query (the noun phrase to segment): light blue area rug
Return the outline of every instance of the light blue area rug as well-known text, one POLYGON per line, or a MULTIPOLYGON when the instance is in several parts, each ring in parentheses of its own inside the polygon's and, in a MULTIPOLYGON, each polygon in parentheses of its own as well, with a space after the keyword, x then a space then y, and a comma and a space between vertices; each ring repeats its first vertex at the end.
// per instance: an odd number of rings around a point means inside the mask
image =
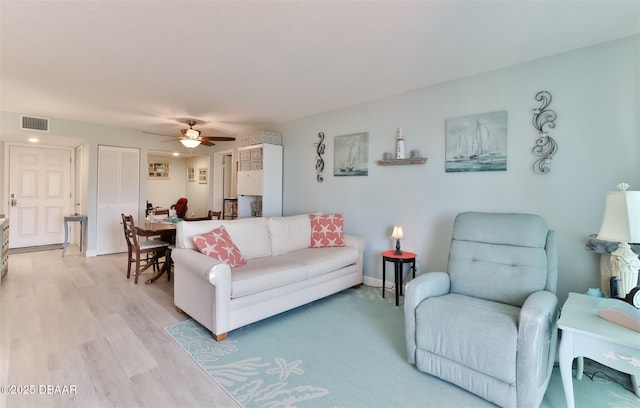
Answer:
MULTIPOLYGON (((380 290, 364 286, 359 289, 350 289, 327 298, 231 332, 227 340, 215 343, 208 331, 192 319, 169 326, 165 329, 205 372, 244 407, 489 407, 493 405, 457 387, 420 372, 407 362, 405 355, 403 311, 402 307, 395 307, 393 295, 382 300, 380 290)), ((581 381, 574 380, 576 407, 639 407, 640 400, 623 386, 604 376, 595 376, 593 381, 585 376, 581 381)), ((566 406, 559 373, 556 367, 542 406, 552 408, 566 406)), ((621 375, 623 384, 626 377, 621 375)))

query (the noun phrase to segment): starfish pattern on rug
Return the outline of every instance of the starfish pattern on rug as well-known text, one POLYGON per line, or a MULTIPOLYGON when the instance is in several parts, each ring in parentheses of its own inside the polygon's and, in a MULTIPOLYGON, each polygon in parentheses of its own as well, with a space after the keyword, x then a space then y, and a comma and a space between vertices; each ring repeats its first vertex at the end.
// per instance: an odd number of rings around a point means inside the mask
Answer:
POLYGON ((279 381, 286 381, 290 374, 303 375, 305 371, 300 367, 302 363, 302 360, 298 360, 288 363, 282 358, 279 357, 274 360, 278 367, 269 369, 266 372, 269 374, 279 374, 279 381))

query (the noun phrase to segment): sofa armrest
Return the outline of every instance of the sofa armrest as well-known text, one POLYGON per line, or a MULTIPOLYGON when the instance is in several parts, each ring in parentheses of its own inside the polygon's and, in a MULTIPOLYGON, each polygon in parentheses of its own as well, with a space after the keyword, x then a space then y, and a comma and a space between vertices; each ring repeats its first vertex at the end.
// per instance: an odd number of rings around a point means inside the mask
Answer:
POLYGON ((364 249, 364 239, 361 238, 353 235, 345 234, 344 233, 344 238, 345 246, 360 248, 364 249))
POLYGON ((431 272, 423 274, 408 282, 405 292, 404 307, 405 329, 405 337, 408 362, 415 364, 415 310, 418 305, 427 298, 441 296, 450 292, 450 279, 448 274, 444 272, 431 272))
POLYGON ((363 280, 363 269, 364 253, 365 243, 364 239, 353 235, 344 234, 344 241, 346 246, 357 248, 358 252, 358 256, 357 271, 359 277, 358 280, 358 284, 361 284, 363 280))
POLYGON ((229 289, 229 296, 230 298, 231 276, 231 271, 229 265, 216 259, 201 253, 192 249, 182 248, 176 248, 172 250, 171 256, 176 268, 187 271, 205 280, 208 280, 211 284, 223 286, 228 285, 229 289))
POLYGON ((557 333, 558 300, 554 293, 547 291, 536 291, 527 298, 520 311, 518 334, 517 368, 518 406, 525 406, 533 404, 538 404, 542 401, 535 402, 532 398, 538 395, 544 395, 544 390, 540 393, 541 388, 546 389, 548 383, 555 358, 557 333))
POLYGON ((231 269, 229 265, 192 249, 182 248, 176 248, 171 253, 175 268, 174 279, 174 303, 183 310, 206 327, 213 333, 214 337, 219 336, 223 337, 230 327, 231 300, 231 269))

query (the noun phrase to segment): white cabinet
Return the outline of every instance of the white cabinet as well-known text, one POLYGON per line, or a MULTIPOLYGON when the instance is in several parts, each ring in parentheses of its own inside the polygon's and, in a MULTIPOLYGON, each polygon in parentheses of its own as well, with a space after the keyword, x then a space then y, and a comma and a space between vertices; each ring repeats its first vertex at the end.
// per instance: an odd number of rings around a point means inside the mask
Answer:
POLYGON ((283 168, 282 157, 282 145, 260 144, 238 148, 239 160, 239 167, 237 183, 238 203, 238 217, 261 216, 282 216, 282 172, 283 168))

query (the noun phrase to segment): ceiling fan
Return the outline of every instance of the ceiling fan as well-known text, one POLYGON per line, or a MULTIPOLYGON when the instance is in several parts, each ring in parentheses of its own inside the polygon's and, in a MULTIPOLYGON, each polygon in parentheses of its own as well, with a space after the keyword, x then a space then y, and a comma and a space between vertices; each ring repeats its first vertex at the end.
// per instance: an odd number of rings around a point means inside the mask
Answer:
POLYGON ((188 148, 195 148, 201 144, 205 146, 213 146, 216 144, 211 141, 235 141, 235 137, 219 136, 201 136, 201 131, 192 128, 198 123, 194 120, 190 119, 185 121, 185 124, 189 126, 189 128, 180 130, 182 136, 174 136, 151 132, 142 132, 149 134, 155 134, 163 136, 169 136, 177 138, 182 144, 184 146, 188 148))

